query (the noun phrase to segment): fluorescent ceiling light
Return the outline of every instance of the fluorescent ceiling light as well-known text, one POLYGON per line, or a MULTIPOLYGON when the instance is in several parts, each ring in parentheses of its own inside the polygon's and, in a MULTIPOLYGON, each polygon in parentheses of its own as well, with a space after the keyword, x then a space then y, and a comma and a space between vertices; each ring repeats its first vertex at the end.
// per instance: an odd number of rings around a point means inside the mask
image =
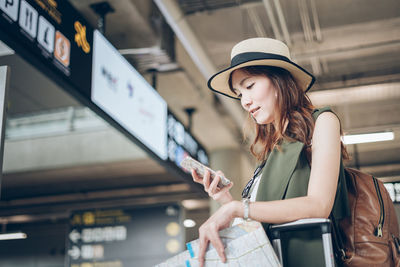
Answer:
POLYGON ((389 141, 394 139, 394 133, 392 132, 381 132, 379 133, 360 134, 352 135, 346 135, 342 137, 342 140, 345 145, 351 144, 365 143, 372 142, 389 141))
POLYGON ((16 232, 14 233, 6 233, 0 234, 0 240, 4 240, 21 239, 26 239, 27 237, 27 235, 25 233, 21 232, 16 232))
POLYGON ((190 219, 185 219, 183 223, 184 225, 184 227, 189 228, 191 228, 195 226, 196 224, 196 222, 194 220, 190 219))

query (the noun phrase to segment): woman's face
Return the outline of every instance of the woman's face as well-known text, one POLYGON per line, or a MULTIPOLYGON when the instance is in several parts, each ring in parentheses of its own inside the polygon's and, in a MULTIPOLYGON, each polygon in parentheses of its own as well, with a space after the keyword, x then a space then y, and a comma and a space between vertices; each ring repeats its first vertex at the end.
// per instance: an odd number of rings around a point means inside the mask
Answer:
POLYGON ((249 74, 239 68, 232 73, 232 86, 233 90, 241 100, 241 104, 246 111, 248 111, 258 124, 267 124, 274 121, 274 117, 276 102, 277 100, 276 91, 270 79, 263 75, 255 75, 249 74))

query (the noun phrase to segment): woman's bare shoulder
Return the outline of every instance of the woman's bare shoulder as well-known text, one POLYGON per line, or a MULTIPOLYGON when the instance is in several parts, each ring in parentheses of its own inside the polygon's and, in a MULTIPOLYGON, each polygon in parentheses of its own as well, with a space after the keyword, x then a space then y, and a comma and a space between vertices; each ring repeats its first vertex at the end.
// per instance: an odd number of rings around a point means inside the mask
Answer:
POLYGON ((340 129, 340 123, 339 119, 335 113, 331 112, 325 112, 321 114, 320 114, 317 119, 315 123, 315 127, 323 128, 328 127, 335 127, 333 128, 339 127, 340 129))
POLYGON ((314 131, 313 135, 313 143, 315 143, 314 141, 321 140, 321 142, 326 142, 328 138, 329 139, 339 139, 340 137, 340 122, 337 116, 337 115, 332 112, 325 112, 318 116, 318 117, 315 123, 314 131))

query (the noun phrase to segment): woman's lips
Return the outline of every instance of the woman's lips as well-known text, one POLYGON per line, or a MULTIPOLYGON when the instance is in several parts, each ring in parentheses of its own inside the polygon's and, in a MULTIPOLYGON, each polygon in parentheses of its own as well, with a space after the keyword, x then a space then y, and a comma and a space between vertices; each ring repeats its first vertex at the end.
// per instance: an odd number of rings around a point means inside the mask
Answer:
POLYGON ((250 111, 253 117, 257 114, 259 109, 261 108, 258 107, 256 108, 255 108, 250 111))

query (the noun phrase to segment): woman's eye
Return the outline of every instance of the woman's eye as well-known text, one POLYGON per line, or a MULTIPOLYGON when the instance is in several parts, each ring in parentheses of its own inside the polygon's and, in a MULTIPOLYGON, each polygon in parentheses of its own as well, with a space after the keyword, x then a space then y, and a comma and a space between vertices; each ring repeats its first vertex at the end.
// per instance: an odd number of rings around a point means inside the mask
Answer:
POLYGON ((234 91, 233 89, 233 91, 236 96, 236 97, 240 98, 242 94, 241 95, 240 91, 235 89, 234 91))
POLYGON ((252 83, 245 88, 250 89, 253 87, 254 83, 252 83))

